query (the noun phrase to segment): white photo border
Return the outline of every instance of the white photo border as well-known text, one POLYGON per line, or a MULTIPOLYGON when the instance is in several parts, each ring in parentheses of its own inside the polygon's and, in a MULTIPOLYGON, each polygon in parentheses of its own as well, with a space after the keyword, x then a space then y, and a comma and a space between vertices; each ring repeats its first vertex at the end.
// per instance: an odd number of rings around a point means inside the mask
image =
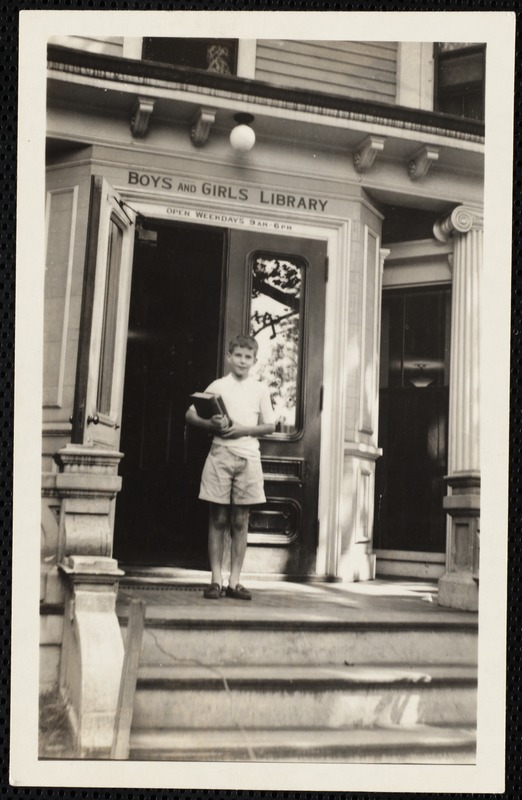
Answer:
POLYGON ((504 789, 506 655, 509 402, 514 40, 515 14, 508 12, 435 12, 55 11, 20 11, 17 266, 16 311, 12 660, 11 699, 11 784, 18 786, 239 789, 313 791, 457 792, 500 793, 504 789), (34 332, 43 329, 44 159, 47 37, 54 35, 99 33, 136 36, 162 35, 175 19, 176 36, 202 36, 206 30, 215 37, 424 41, 487 42, 486 110, 485 223, 482 326, 482 430, 481 587, 477 764, 468 766, 436 765, 281 764, 251 763, 203 763, 60 761, 38 761, 38 594, 40 563, 40 473, 42 341, 34 332))

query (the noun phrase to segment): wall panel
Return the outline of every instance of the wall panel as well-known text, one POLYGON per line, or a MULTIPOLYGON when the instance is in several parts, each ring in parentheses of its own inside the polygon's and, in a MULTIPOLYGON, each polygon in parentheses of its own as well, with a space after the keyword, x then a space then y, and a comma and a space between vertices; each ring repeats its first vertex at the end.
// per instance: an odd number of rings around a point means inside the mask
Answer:
POLYGON ((74 244, 77 207, 78 186, 50 190, 47 195, 47 238, 46 257, 45 302, 46 312, 44 324, 44 389, 43 398, 45 406, 60 407, 62 402, 65 369, 71 293, 74 244))
POLYGON ((57 35, 49 38, 49 43, 86 51, 111 55, 123 56, 123 36, 90 37, 74 36, 67 35, 61 36, 57 35))
POLYGON ((393 103, 396 96, 397 54, 397 43, 372 42, 299 41, 281 40, 259 40, 257 46, 256 79, 284 86, 288 86, 315 91, 324 91, 356 98, 393 103))

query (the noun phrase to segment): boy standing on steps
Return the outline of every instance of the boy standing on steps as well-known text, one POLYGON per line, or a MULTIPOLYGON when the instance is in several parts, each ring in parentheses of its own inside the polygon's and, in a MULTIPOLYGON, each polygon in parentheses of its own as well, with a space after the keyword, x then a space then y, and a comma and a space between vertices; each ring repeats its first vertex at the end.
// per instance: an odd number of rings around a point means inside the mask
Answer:
POLYGON ((212 445, 203 469, 199 498, 210 502, 208 547, 212 574, 210 586, 203 592, 206 599, 218 599, 223 595, 222 566, 225 532, 230 528, 231 538, 231 568, 226 596, 249 601, 252 595, 240 582, 240 575, 246 551, 249 509, 250 505, 266 502, 258 437, 272 433, 275 429, 275 418, 267 385, 248 377, 250 370, 257 360, 258 343, 252 336, 239 335, 230 341, 226 358, 230 371, 226 376, 211 383, 205 391, 221 395, 232 422, 229 427, 226 416, 216 415, 209 419, 201 418, 192 405, 185 414, 187 422, 214 434, 212 445))

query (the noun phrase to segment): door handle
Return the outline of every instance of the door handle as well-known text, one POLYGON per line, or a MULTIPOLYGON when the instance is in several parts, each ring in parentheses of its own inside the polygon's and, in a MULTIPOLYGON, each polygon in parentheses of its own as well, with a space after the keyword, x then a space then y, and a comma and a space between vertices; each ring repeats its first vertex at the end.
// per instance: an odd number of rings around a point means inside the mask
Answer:
POLYGON ((97 425, 99 422, 99 418, 97 414, 92 415, 94 416, 89 415, 87 418, 87 423, 97 425))

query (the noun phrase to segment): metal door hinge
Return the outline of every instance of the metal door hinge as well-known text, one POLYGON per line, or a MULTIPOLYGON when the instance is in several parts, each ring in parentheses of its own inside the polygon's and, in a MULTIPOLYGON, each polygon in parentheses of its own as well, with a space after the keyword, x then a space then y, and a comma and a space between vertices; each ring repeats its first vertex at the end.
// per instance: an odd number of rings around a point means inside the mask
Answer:
POLYGON ((323 409, 324 393, 324 383, 320 388, 319 408, 319 412, 321 413, 323 409))
POLYGON ((133 213, 137 214, 131 206, 127 203, 116 196, 113 195, 112 198, 117 204, 127 219, 130 225, 134 225, 133 220, 129 215, 125 209, 125 207, 129 208, 133 213))
POLYGON ((325 257, 324 274, 324 278, 325 282, 327 282, 329 278, 329 257, 327 256, 325 257))

